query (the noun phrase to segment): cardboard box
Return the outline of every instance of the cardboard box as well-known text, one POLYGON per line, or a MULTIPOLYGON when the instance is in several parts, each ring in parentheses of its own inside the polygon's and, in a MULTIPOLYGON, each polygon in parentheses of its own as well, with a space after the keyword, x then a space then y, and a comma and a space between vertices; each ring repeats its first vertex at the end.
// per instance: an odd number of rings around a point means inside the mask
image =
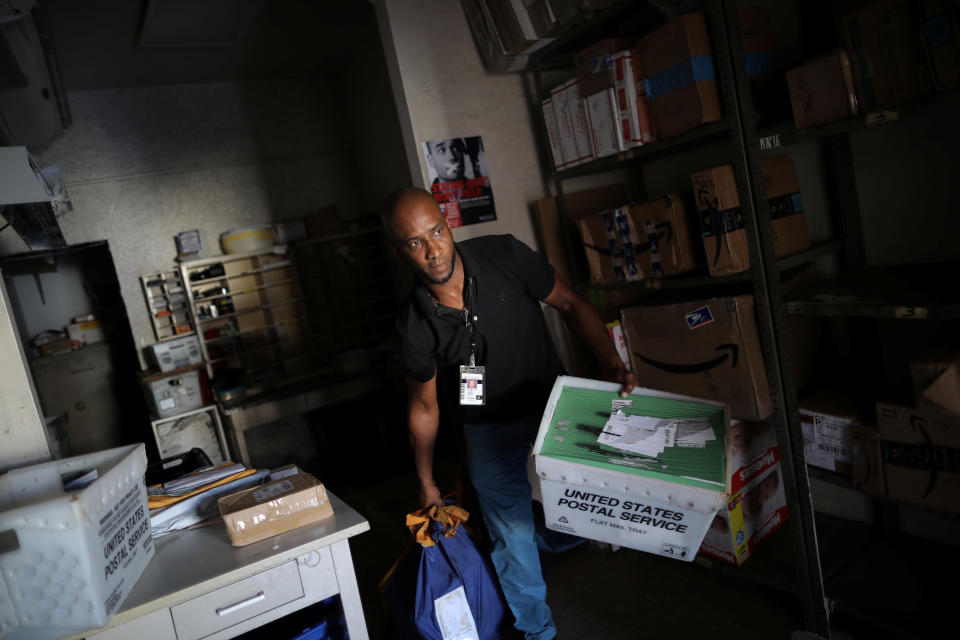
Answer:
POLYGON ((813 59, 788 71, 786 77, 795 124, 800 129, 811 127, 856 115, 858 111, 858 102, 855 90, 850 62, 846 52, 839 49, 813 59))
POLYGON ((549 98, 542 101, 542 110, 549 143, 551 148, 551 155, 555 169, 561 169, 565 167, 565 163, 561 147, 558 126, 552 100, 553 99, 549 98))
POLYGON ((153 413, 157 418, 163 418, 189 411, 203 406, 203 400, 198 370, 192 370, 177 375, 161 377, 157 376, 149 376, 143 380, 153 413))
POLYGON ((632 47, 631 52, 631 60, 635 82, 636 104, 637 123, 640 144, 647 144, 655 140, 657 136, 651 113, 650 99, 647 94, 645 80, 640 67, 640 56, 637 47, 632 47))
POLYGON ((787 520, 788 514, 780 461, 780 452, 772 426, 762 422, 735 422, 729 427, 726 442, 726 465, 730 478, 731 496, 710 525, 700 548, 701 553, 736 566, 742 565, 787 520))
POLYGON ((59 332, 42 334, 34 338, 33 343, 35 347, 39 350, 41 356, 50 356, 71 351, 73 348, 73 342, 69 336, 59 332))
POLYGON ((923 399, 932 404, 936 409, 949 412, 960 417, 960 365, 954 363, 945 370, 935 381, 922 392, 923 399))
POLYGON ((658 389, 727 403, 734 418, 762 420, 773 410, 755 318, 753 297, 748 294, 734 297, 715 298, 658 306, 636 306, 622 309, 621 318, 635 373, 640 384, 658 389))
POLYGON ((571 104, 571 100, 580 102, 579 96, 574 97, 573 93, 578 91, 575 77, 551 90, 551 100, 557 122, 557 127, 561 151, 564 163, 563 167, 568 168, 590 159, 593 151, 581 157, 576 141, 575 120, 576 104, 571 104))
POLYGON ((918 408, 936 410, 939 406, 924 396, 924 391, 929 387, 955 363, 960 362, 960 355, 951 351, 942 352, 938 351, 910 361, 908 366, 913 390, 914 402, 918 408))
MULTIPOLYGON (((709 270, 712 275, 726 275, 741 272, 750 268, 749 247, 733 166, 727 165, 691 174, 691 178, 698 211, 700 212, 701 232, 709 270)), ((797 177, 789 153, 773 156, 765 156, 762 161, 764 186, 771 214, 771 226, 774 234, 776 257, 781 258, 809 248, 809 239, 797 177)))
POLYGON ((921 11, 923 39, 928 63, 935 88, 942 90, 960 87, 960 15, 958 15, 956 0, 921 0, 920 5, 921 11))
POLYGON ((615 96, 615 106, 619 124, 617 130, 620 137, 618 141, 620 148, 625 149, 643 144, 643 133, 639 117, 636 72, 636 64, 631 50, 624 50, 614 54, 612 58, 615 96))
POLYGON ((586 98, 587 114, 594 155, 599 158, 614 155, 622 150, 620 143, 620 132, 617 120, 613 88, 607 88, 586 98))
POLYGON ((850 57, 858 101, 864 111, 891 107, 918 99, 925 90, 924 76, 926 72, 920 40, 917 36, 919 29, 912 5, 904 0, 880 0, 843 20, 844 47, 850 57))
POLYGON ((148 464, 143 443, 11 470, 0 476, 0 534, 4 588, 0 589, 0 619, 5 637, 11 632, 18 637, 57 638, 104 626, 129 595, 154 554, 144 475, 148 464), (63 476, 96 471, 96 479, 79 490, 65 491, 63 476))
POLYGON ((577 151, 579 162, 586 162, 595 158, 587 114, 586 102, 579 95, 579 89, 575 82, 567 88, 568 100, 568 106, 571 111, 572 117, 574 140, 577 151))
POLYGON ((584 98, 606 89, 614 87, 614 54, 627 48, 633 43, 629 40, 624 38, 604 38, 577 52, 575 59, 576 77, 580 90, 580 96, 584 98))
POLYGON ((701 124, 720 120, 722 115, 714 72, 712 56, 704 15, 700 12, 675 17, 639 41, 636 46, 638 71, 644 82, 646 95, 649 100, 653 124, 658 136, 664 138, 679 134, 701 124))
POLYGON ((884 403, 877 403, 877 422, 881 448, 884 474, 889 497, 931 508, 960 513, 960 466, 956 455, 960 447, 960 417, 941 412, 926 411, 884 403))
POLYGON ((855 408, 842 394, 822 391, 801 401, 799 409, 805 459, 808 464, 846 475, 851 475, 854 459, 852 453, 851 430, 859 421, 855 408))
POLYGON ((662 277, 686 273, 702 263, 697 244, 694 223, 680 195, 676 194, 668 194, 650 201, 630 204, 628 208, 630 219, 637 236, 633 242, 641 277, 662 277))
POLYGON ((879 433, 875 427, 855 424, 850 428, 851 438, 851 449, 853 460, 852 479, 854 487, 864 491, 882 495, 886 493, 886 485, 883 472, 882 454, 879 433))
POLYGON ((550 529, 685 561, 692 561, 710 524, 729 494, 724 478, 722 436, 729 417, 724 404, 637 387, 627 399, 647 412, 638 415, 667 415, 680 418, 697 416, 708 420, 716 437, 695 450, 695 457, 705 465, 694 471, 690 448, 668 446, 659 458, 671 463, 644 462, 636 456, 621 456, 613 448, 608 460, 604 451, 588 460, 563 454, 563 449, 570 446, 577 450, 605 447, 596 444, 597 436, 576 428, 581 421, 604 423, 602 415, 610 412, 614 401, 621 401, 618 384, 560 376, 557 380, 545 410, 533 451, 546 525, 550 529), (679 475, 679 467, 687 467, 690 476, 679 475))
POLYGON ((98 320, 88 320, 67 325, 67 332, 74 349, 102 341, 106 338, 98 320))
POLYGON ((681 197, 673 193, 654 200, 617 207, 578 220, 592 282, 609 283, 672 276, 689 271, 699 263, 691 225, 681 197))
POLYGON ((220 498, 217 502, 231 542, 235 546, 243 546, 323 519, 333 515, 333 509, 323 485, 309 474, 303 472, 220 498))
POLYGON ((161 342, 150 346, 148 351, 155 366, 162 372, 166 372, 203 362, 203 356, 197 335, 190 335, 161 342))

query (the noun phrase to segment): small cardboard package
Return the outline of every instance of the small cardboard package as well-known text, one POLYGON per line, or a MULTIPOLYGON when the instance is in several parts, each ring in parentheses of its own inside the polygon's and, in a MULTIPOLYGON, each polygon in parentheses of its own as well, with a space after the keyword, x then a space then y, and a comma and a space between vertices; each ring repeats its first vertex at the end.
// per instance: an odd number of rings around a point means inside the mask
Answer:
POLYGON ((920 29, 915 14, 915 4, 904 0, 879 0, 843 20, 844 47, 850 57, 858 100, 864 111, 887 108, 918 99, 927 87, 925 62, 919 37, 920 29))
POLYGON ((809 464, 845 475, 851 475, 853 461, 851 443, 851 429, 858 421, 856 411, 843 396, 825 391, 821 391, 800 402, 800 418, 805 460, 809 464))
MULTIPOLYGON (((691 179, 701 222, 701 232, 709 270, 712 275, 726 275, 741 272, 750 268, 748 240, 734 170, 730 164, 692 174, 691 179)), ((789 154, 763 157, 762 166, 765 192, 768 199, 777 258, 784 257, 808 249, 809 242, 802 200, 794 166, 789 154)))
POLYGON ((811 127, 856 115, 858 111, 858 103, 853 83, 852 71, 847 53, 839 49, 813 59, 787 72, 786 77, 795 124, 800 129, 811 127))
POLYGON ((231 543, 235 546, 243 546, 327 518, 334 513, 323 484, 309 474, 301 472, 266 484, 220 498, 218 502, 220 513, 224 520, 231 543))
POLYGON ((788 515, 780 459, 780 452, 772 426, 765 422, 734 422, 728 429, 725 447, 731 494, 724 508, 720 509, 706 534, 700 549, 701 553, 737 566, 741 565, 756 552, 760 545, 786 522, 788 515))
POLYGON ((722 116, 709 39, 704 14, 692 13, 675 17, 639 41, 636 46, 636 69, 644 84, 644 92, 649 101, 651 117, 658 137, 663 138, 674 136, 704 123, 720 120, 722 116))
POLYGON ((889 496, 895 499, 960 514, 960 468, 956 455, 960 447, 960 416, 937 411, 928 411, 884 403, 877 403, 877 421, 882 457, 883 472, 889 496))
POLYGON ((637 387, 626 399, 620 397, 618 384, 561 376, 557 380, 544 412, 533 453, 547 528, 686 561, 692 561, 712 520, 728 496, 722 441, 729 416, 724 404, 637 387), (603 439, 604 423, 618 407, 635 420, 658 422, 656 431, 643 445, 669 433, 668 440, 658 440, 661 450, 655 457, 627 452, 603 439))
POLYGON ((654 306, 635 306, 622 309, 621 318, 635 375, 642 384, 666 391, 677 392, 727 403, 734 418, 762 420, 772 412, 772 403, 755 318, 753 295, 741 295, 654 306))

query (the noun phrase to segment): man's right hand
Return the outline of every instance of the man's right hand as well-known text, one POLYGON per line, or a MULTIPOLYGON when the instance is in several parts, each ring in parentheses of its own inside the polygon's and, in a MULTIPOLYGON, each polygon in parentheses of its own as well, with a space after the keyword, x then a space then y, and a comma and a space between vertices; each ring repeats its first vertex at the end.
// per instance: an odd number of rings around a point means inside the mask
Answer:
POLYGON ((420 483, 419 498, 419 504, 422 506, 428 506, 433 505, 440 506, 444 506, 445 504, 442 494, 436 484, 432 481, 427 483, 423 482, 420 483))

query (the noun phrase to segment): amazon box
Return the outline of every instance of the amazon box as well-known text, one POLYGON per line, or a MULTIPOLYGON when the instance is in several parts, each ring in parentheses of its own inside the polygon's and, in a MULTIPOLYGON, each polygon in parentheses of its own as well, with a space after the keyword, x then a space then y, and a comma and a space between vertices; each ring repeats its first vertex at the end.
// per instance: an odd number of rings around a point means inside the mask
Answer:
MULTIPOLYGON (((725 165, 695 173, 691 176, 697 209, 700 213, 701 232, 709 270, 712 275, 726 275, 741 272, 750 268, 749 248, 741 202, 732 165, 725 165)), ((790 154, 764 157, 762 165, 765 192, 768 199, 777 258, 784 257, 809 248, 809 240, 798 182, 790 154)))
POLYGON ((700 553, 737 566, 742 565, 787 520, 788 512, 783 484, 779 450, 774 430, 768 422, 750 422, 736 421, 728 428, 725 445, 726 465, 729 474, 730 497, 714 518, 700 548, 700 553))
POLYGON ((877 403, 877 421, 882 457, 882 462, 888 494, 892 498, 931 508, 960 513, 960 427, 960 417, 942 412, 927 411, 885 403, 877 403))
POLYGON ((855 409, 849 401, 840 394, 827 391, 821 391, 800 402, 800 418, 805 460, 808 464, 846 475, 851 475, 853 459, 852 455, 851 430, 858 421, 855 409))
POLYGON ((852 71, 849 59, 845 51, 839 49, 813 59, 787 72, 786 77, 795 124, 800 129, 811 127, 856 115, 858 111, 858 103, 853 81, 852 71))
POLYGON ((698 263, 694 238, 687 211, 680 196, 674 193, 654 200, 617 207, 578 220, 592 282, 609 283, 664 277, 691 271, 698 263))
POLYGON ((920 31, 913 9, 906 0, 880 0, 843 20, 844 47, 850 57, 858 101, 866 111, 891 107, 918 99, 924 91, 926 71, 920 39, 916 36, 920 31))
POLYGON ((630 204, 628 208, 632 231, 636 234, 634 248, 642 278, 661 277, 681 274, 692 270, 702 262, 699 258, 699 248, 694 231, 695 225, 681 197, 677 194, 668 194, 654 200, 630 204))
POLYGON ((692 13, 675 17, 639 41, 636 46, 636 69, 644 84, 644 93, 649 102, 652 123, 658 137, 665 138, 679 134, 701 124, 720 120, 722 116, 711 51, 704 13, 692 13))
POLYGON ((634 371, 641 383, 652 388, 725 402, 734 418, 762 420, 773 410, 756 324, 753 295, 731 296, 656 306, 636 306, 622 309, 621 318, 634 371))

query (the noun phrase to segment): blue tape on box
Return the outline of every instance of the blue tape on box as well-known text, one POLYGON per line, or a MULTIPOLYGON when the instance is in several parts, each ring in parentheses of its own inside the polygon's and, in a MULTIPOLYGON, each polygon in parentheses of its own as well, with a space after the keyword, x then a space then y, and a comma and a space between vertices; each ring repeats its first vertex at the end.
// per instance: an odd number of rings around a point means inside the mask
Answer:
POLYGON ((644 87, 649 98, 655 100, 695 82, 702 82, 711 81, 715 78, 713 69, 712 56, 694 56, 672 67, 650 77, 644 79, 644 87))

